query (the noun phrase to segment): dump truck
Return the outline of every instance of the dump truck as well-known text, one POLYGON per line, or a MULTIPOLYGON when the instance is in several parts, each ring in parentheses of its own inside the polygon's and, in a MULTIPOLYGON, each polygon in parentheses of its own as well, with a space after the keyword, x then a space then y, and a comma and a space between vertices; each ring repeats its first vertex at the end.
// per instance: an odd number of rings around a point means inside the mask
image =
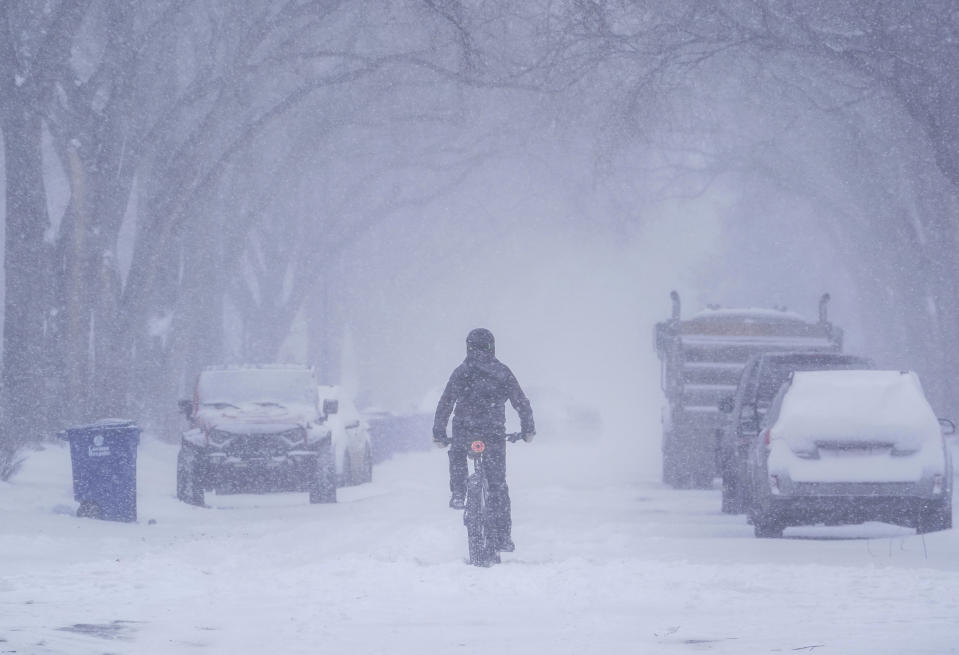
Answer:
POLYGON ((661 386, 667 402, 663 409, 662 460, 663 481, 675 488, 709 488, 718 472, 717 457, 718 439, 727 416, 719 410, 720 401, 734 394, 746 361, 752 354, 771 351, 842 352, 843 331, 828 321, 826 310, 831 296, 824 293, 820 300, 818 322, 811 322, 785 308, 765 309, 732 309, 712 305, 685 320, 681 317, 681 302, 678 292, 671 291, 672 316, 655 326, 655 345, 661 364, 661 386))

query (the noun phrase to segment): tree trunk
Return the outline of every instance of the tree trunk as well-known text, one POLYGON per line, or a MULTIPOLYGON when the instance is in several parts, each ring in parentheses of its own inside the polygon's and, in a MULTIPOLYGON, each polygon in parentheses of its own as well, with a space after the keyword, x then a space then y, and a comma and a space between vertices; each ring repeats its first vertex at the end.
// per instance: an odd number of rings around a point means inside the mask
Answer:
POLYGON ((92 417, 86 413, 91 396, 91 324, 93 320, 89 290, 90 265, 88 258, 92 228, 90 222, 89 193, 85 166, 74 146, 70 148, 67 159, 70 182, 70 203, 61 223, 58 244, 58 282, 56 291, 58 299, 58 317, 62 362, 60 370, 61 384, 58 412, 68 422, 84 421, 92 417))
POLYGON ((308 331, 308 348, 310 362, 315 366, 319 382, 327 384, 337 384, 340 380, 340 340, 343 332, 337 328, 338 318, 334 310, 335 294, 331 288, 331 273, 327 273, 317 281, 317 290, 311 294, 306 311, 308 331))
POLYGON ((41 145, 42 125, 40 119, 23 106, 12 106, 3 117, 4 149, 6 177, 5 300, 3 347, 3 427, 0 445, 0 471, 20 445, 42 437, 46 413, 42 346, 45 328, 45 301, 47 297, 49 268, 43 234, 49 225, 43 176, 41 145))

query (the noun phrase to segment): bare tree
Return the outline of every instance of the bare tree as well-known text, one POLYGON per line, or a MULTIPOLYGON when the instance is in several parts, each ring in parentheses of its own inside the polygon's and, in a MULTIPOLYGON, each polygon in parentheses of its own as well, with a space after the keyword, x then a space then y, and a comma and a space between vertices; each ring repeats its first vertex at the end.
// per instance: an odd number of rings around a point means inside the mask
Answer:
POLYGON ((49 280, 49 249, 45 236, 50 226, 44 185, 41 143, 44 109, 53 97, 58 73, 70 57, 70 47, 78 31, 88 2, 66 2, 49 11, 31 3, 6 2, 0 6, 0 128, 3 132, 6 176, 6 234, 5 249, 6 291, 4 307, 3 374, 3 422, 0 434, 0 479, 9 475, 14 453, 22 444, 39 436, 42 426, 36 417, 43 414, 44 377, 51 372, 44 366, 43 339, 52 317, 47 311, 51 290, 49 280))

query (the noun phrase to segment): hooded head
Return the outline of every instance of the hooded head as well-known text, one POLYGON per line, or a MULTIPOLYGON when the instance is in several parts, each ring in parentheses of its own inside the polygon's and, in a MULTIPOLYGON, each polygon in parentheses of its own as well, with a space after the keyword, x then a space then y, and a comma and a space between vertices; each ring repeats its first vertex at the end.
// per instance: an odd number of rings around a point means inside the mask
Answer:
POLYGON ((468 335, 466 340, 467 350, 467 357, 487 357, 491 358, 495 356, 495 340, 493 334, 488 330, 484 328, 478 328, 471 331, 468 335))

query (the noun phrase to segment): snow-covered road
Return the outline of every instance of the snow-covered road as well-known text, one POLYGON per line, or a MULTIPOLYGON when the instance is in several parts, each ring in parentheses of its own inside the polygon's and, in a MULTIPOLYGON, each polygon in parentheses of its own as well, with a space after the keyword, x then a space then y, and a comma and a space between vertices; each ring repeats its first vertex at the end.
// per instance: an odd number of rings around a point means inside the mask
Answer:
POLYGON ((518 444, 509 455, 517 551, 491 570, 465 566, 465 535, 460 514, 447 509, 444 452, 406 454, 377 468, 374 484, 341 490, 338 505, 310 506, 304 494, 208 497, 210 508, 190 508, 174 499, 175 447, 146 438, 139 452, 139 523, 127 525, 73 518, 68 451, 55 447, 33 454, 18 477, 0 487, 0 653, 390 653, 689 653, 940 653, 959 652, 959 538, 954 530, 919 538, 911 531, 885 525, 791 530, 783 540, 757 540, 743 518, 719 514, 719 491, 671 491, 651 479, 636 481, 631 453, 589 444, 518 444))

